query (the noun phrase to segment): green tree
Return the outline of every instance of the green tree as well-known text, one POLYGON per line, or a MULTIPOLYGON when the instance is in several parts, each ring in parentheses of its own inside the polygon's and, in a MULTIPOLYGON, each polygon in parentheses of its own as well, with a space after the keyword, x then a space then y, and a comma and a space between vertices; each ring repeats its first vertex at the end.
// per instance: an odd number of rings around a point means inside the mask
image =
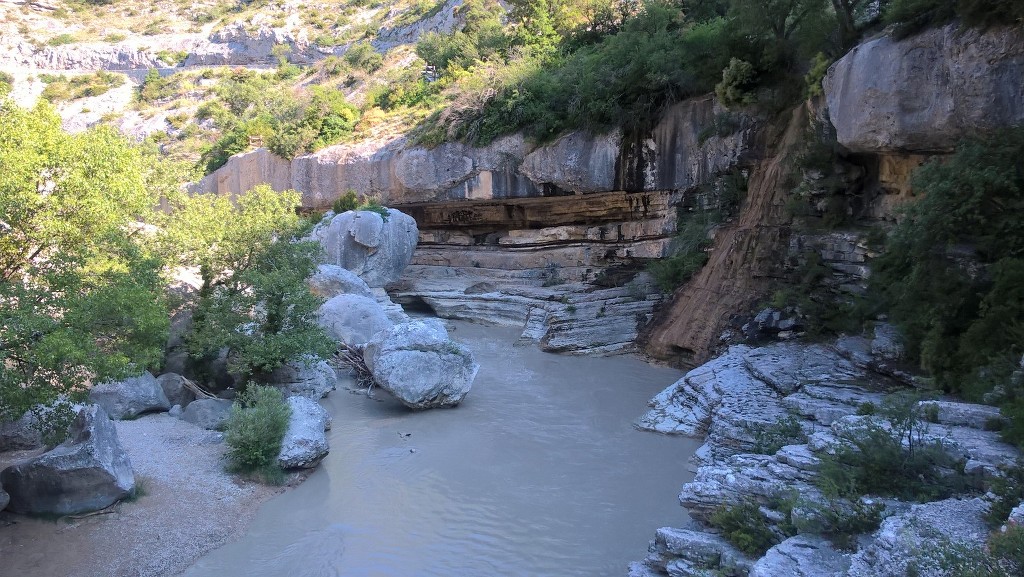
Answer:
POLYGON ((310 354, 324 356, 330 352, 330 341, 316 322, 315 313, 321 301, 308 290, 304 280, 315 270, 320 250, 318 243, 298 240, 304 228, 295 210, 299 204, 299 194, 293 191, 277 192, 262 184, 237 199, 237 206, 229 198, 214 195, 180 196, 171 201, 172 212, 167 221, 161 241, 168 256, 180 264, 198 267, 202 281, 195 304, 192 327, 186 338, 190 354, 199 369, 226 348, 229 352, 229 368, 246 382, 250 379, 263 380, 277 367, 310 354))
POLYGON ((152 159, 111 129, 99 128, 74 136, 62 131, 58 114, 46 103, 25 111, 7 100, 0 103, 0 251, 0 417, 11 417, 38 403, 49 403, 64 394, 69 401, 84 393, 88 383, 129 376, 161 362, 168 321, 160 274, 160 262, 147 247, 147 234, 140 224, 157 204, 157 188, 149 187, 156 173, 152 159))

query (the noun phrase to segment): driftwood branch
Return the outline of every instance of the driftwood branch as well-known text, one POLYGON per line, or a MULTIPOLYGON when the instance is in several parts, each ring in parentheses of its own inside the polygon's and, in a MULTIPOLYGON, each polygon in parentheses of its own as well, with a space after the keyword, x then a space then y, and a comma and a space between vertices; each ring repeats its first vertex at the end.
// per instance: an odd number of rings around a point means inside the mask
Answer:
POLYGON ((343 366, 349 368, 352 372, 358 385, 367 388, 367 395, 369 395, 374 385, 374 379, 364 360, 362 351, 358 349, 351 347, 342 342, 334 356, 335 363, 340 367, 343 366))
POLYGON ((183 383, 185 387, 195 394, 196 398, 201 399, 213 399, 217 397, 201 388, 199 385, 187 378, 182 377, 183 383))

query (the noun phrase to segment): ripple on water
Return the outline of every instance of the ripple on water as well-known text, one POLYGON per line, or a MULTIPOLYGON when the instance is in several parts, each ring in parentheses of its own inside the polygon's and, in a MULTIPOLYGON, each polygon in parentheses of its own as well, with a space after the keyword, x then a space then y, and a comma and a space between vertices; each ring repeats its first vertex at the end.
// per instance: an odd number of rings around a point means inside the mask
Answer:
POLYGON ((586 577, 624 575, 627 562, 642 557, 656 527, 686 522, 675 496, 681 483, 692 477, 685 463, 698 444, 694 441, 634 431, 631 422, 644 411, 648 399, 680 376, 677 371, 648 365, 632 357, 594 358, 549 355, 531 347, 515 347, 516 331, 458 323, 454 336, 472 348, 482 366, 472 391, 459 409, 409 412, 378 390, 376 400, 337 392, 323 402, 334 416, 330 454, 304 484, 264 504, 247 535, 199 560, 185 575, 192 577, 264 576, 315 577, 521 576, 586 577))

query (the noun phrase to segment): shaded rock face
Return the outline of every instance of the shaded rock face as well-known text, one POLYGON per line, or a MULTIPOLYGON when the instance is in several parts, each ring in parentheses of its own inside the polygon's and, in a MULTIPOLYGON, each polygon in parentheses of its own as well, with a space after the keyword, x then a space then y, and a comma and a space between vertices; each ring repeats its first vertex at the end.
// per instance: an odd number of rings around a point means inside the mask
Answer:
POLYGON ((321 226, 312 234, 324 248, 328 264, 334 264, 353 272, 370 287, 382 287, 386 284, 397 280, 411 259, 418 239, 418 231, 416 223, 411 217, 394 209, 389 209, 387 219, 373 211, 350 211, 334 216, 326 226, 321 226))
POLYGON ((127 379, 117 382, 109 382, 98 384, 90 390, 89 397, 92 402, 101 405, 110 418, 117 419, 133 418, 146 412, 161 411, 166 411, 172 406, 160 383, 151 373, 147 372, 140 376, 127 379))
POLYGON ((0 482, 10 497, 9 509, 17 513, 65 515, 101 509, 128 495, 134 488, 135 482, 130 463, 120 444, 113 424, 101 406, 92 405, 81 410, 69 430, 70 440, 52 450, 0 472, 0 482))
POLYGON ((301 396, 293 396, 286 399, 291 411, 288 427, 283 438, 281 450, 277 458, 278 465, 285 469, 314 467, 327 455, 329 448, 324 431, 329 428, 329 417, 326 410, 315 401, 301 396))
POLYGON ((172 406, 177 405, 184 407, 196 399, 195 393, 185 386, 185 379, 181 375, 174 373, 165 373, 156 378, 169 402, 172 406))
POLYGON ((835 126, 840 144, 855 152, 912 151, 950 151, 957 141, 980 131, 1015 125, 1024 121, 1024 36, 1019 28, 995 27, 983 31, 953 25, 931 30, 902 40, 881 37, 856 47, 829 69, 824 85, 831 122, 835 126))
POLYGON ((26 411, 19 419, 12 421, 0 422, 0 452, 31 449, 42 447, 43 443, 40 431, 36 425, 38 417, 31 411, 26 411))
POLYGON ((208 430, 221 430, 225 427, 231 411, 232 401, 223 399, 198 399, 189 404, 180 414, 181 419, 208 430))
POLYGON ((0 511, 2 511, 6 508, 10 501, 10 495, 3 490, 2 486, 0 486, 0 511))
POLYGON ((368 342, 364 351, 364 360, 376 383, 408 407, 415 409, 443 407, 453 407, 459 404, 468 393, 479 367, 470 351, 462 345, 450 339, 442 322, 436 319, 407 322, 379 333, 368 342))
POLYGON ((350 294, 342 294, 328 300, 319 310, 319 323, 327 332, 329 336, 350 346, 356 346, 364 344, 376 334, 393 326, 380 304, 376 300, 366 297, 350 294))
POLYGON ((269 382, 281 388, 286 396, 298 395, 315 400, 326 397, 328 393, 336 388, 336 374, 333 368, 324 360, 314 357, 310 357, 301 361, 286 364, 278 368, 270 375, 269 382))

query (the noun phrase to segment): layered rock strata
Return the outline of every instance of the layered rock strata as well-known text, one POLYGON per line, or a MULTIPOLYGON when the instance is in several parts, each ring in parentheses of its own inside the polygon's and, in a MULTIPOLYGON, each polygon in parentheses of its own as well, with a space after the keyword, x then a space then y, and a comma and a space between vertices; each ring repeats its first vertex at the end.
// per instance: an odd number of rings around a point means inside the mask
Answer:
MULTIPOLYGON (((928 555, 929 547, 939 547, 938 537, 959 546, 977 547, 988 534, 982 518, 987 506, 983 499, 963 498, 912 506, 893 499, 862 497, 860 504, 826 497, 816 483, 823 455, 849 443, 856 433, 873 427, 886 430, 893 425, 869 409, 883 406, 887 394, 901 389, 897 382, 872 368, 899 358, 889 327, 883 325, 870 340, 850 337, 832 346, 789 342, 758 348, 734 345, 727 353, 691 371, 652 400, 650 409, 637 423, 641 429, 706 438, 693 460, 698 466, 694 480, 684 485, 678 497, 694 524, 690 528, 659 528, 646 559, 631 566, 630 577, 701 576, 713 573, 738 576, 798 575, 835 576, 896 575, 914 555, 928 555), (753 503, 780 539, 760 558, 748 558, 723 539, 708 523, 720 507, 753 503), (854 507, 878 507, 885 519, 880 528, 855 540, 853 551, 840 550, 825 538, 838 522, 828 511, 852 511, 854 507), (765 433, 780 423, 792 423, 796 428, 782 444, 765 433), (786 538, 781 527, 784 522, 795 526, 797 534, 786 538)), ((1001 418, 995 408, 948 401, 923 401, 918 409, 932 421, 916 433, 915 442, 939 447, 959 463, 960 471, 979 494, 1006 468, 1014 466, 1021 453, 989 429, 1001 418)))

